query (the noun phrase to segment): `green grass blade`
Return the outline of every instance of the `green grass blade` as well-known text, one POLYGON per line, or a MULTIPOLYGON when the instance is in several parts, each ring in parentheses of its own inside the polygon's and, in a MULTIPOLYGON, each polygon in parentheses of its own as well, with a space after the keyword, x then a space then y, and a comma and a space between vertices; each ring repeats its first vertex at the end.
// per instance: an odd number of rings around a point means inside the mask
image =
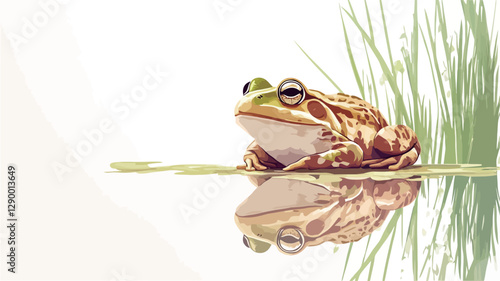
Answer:
POLYGON ((390 242, 387 256, 385 266, 382 280, 386 280, 386 276, 389 263, 391 252, 395 236, 396 232, 396 228, 394 228, 393 234, 390 242))
POLYGON ((353 56, 352 51, 346 29, 342 13, 340 11, 345 41, 348 54, 351 65, 358 87, 359 90, 363 99, 365 99, 364 85, 362 84, 361 79, 359 73, 357 69, 356 63, 353 56))
POLYGON ((333 85, 339 92, 343 93, 343 92, 337 84, 329 77, 317 63, 304 51, 299 44, 295 42, 296 44, 300 49, 306 56, 317 68, 333 85))
POLYGON ((388 238, 391 233, 395 228, 397 224, 398 220, 402 213, 402 209, 399 209, 395 211, 391 219, 388 223, 386 228, 383 233, 382 236, 379 241, 371 252, 367 259, 363 262, 358 270, 351 279, 352 280, 353 280, 360 277, 359 276, 369 263, 375 261, 375 257, 378 252, 382 246, 388 238))
MULTIPOLYGON (((374 94, 374 99, 376 107, 379 108, 379 98, 377 90, 376 82, 375 80, 373 71, 366 46, 366 44, 363 40, 365 51, 365 52, 367 59, 370 73, 370 77, 372 82, 374 94)), ((370 101, 373 102, 373 101, 374 100, 370 101)))
POLYGON ((368 24, 369 24, 370 37, 373 41, 374 39, 374 37, 372 23, 369 11, 366 0, 364 0, 365 7, 367 19, 368 24))
POLYGON ((368 279, 366 280, 370 281, 371 279, 372 274, 374 265, 374 262, 371 262, 369 270, 368 279))
POLYGON ((344 278, 348 263, 349 259, 352 249, 354 243, 350 243, 346 259, 343 272, 341 280, 345 279, 344 278))
POLYGON ((368 250, 369 245, 371 238, 371 233, 368 237, 368 238, 365 250, 362 261, 364 262, 366 257, 366 254, 368 250))
POLYGON ((374 41, 370 39, 368 34, 366 32, 361 26, 359 22, 355 16, 347 11, 348 10, 342 9, 348 16, 351 20, 356 26, 360 32, 363 38, 366 42, 377 59, 382 70, 388 81, 395 96, 396 100, 396 104, 398 107, 397 114, 401 114, 402 118, 400 118, 396 115, 397 122, 400 123, 404 121, 407 125, 410 122, 408 114, 403 102, 401 93, 397 84, 395 77, 380 52, 377 48, 374 41))
POLYGON ((392 55, 391 46, 390 47, 389 37, 387 29, 386 18, 385 20, 384 10, 382 2, 382 0, 379 1, 380 5, 381 17, 382 17, 384 32, 386 40, 387 47, 389 56, 389 59, 392 71, 393 76, 396 76, 396 72, 394 67, 394 63, 392 55))

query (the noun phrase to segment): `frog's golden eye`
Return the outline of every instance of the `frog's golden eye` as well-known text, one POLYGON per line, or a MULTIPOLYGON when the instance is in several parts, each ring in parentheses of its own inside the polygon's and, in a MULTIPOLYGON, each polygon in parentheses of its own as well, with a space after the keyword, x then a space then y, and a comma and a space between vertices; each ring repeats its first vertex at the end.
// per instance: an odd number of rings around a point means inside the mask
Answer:
POLYGON ((303 85, 299 82, 295 80, 292 79, 282 82, 277 91, 278 96, 281 102, 288 105, 295 105, 299 104, 304 100, 305 96, 305 91, 303 85))
POLYGON ((277 244, 280 250, 286 253, 292 254, 299 252, 302 248, 304 244, 304 237, 299 229, 291 228, 281 228, 277 236, 277 244))

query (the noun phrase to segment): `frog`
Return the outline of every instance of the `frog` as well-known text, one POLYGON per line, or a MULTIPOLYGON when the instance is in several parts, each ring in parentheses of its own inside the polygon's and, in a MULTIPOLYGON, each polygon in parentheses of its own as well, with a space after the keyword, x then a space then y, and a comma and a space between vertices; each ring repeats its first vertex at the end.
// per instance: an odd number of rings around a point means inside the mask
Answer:
POLYGON ((257 253, 264 253, 273 245, 283 254, 294 255, 299 253, 309 246, 316 246, 326 242, 332 242, 336 244, 344 244, 358 241, 382 226, 391 211, 407 206, 415 200, 421 186, 421 179, 389 179, 385 180, 361 179, 342 179, 338 181, 326 183, 321 183, 281 177, 267 177, 251 176, 253 182, 257 187, 252 194, 237 207, 235 214, 235 223, 243 234, 243 245, 257 253))
POLYGON ((383 168, 391 170, 398 170, 414 164, 420 155, 421 147, 416 134, 411 128, 405 125, 390 125, 379 109, 359 97, 340 93, 327 95, 317 90, 308 89, 302 82, 295 78, 286 78, 274 87, 264 78, 255 78, 244 85, 242 98, 238 101, 234 112, 237 124, 255 139, 245 151, 243 158, 244 164, 236 167, 250 171, 261 171, 269 169, 281 169, 285 171, 291 171, 299 169, 362 168, 383 168))

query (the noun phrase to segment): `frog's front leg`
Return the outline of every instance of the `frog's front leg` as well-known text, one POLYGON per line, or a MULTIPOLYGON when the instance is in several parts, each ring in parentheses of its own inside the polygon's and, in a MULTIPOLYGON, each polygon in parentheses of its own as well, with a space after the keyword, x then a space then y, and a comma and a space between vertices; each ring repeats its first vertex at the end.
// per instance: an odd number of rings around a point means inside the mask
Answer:
POLYGON ((268 168, 283 168, 284 166, 268 154, 254 141, 248 146, 243 158, 246 165, 242 166, 238 166, 237 168, 242 169, 246 169, 247 171, 264 170, 268 168))
POLYGON ((363 160, 363 152, 360 146, 354 142, 348 141, 335 143, 333 144, 331 150, 324 152, 307 156, 304 157, 282 169, 288 171, 304 168, 305 169, 315 169, 338 168, 353 168, 360 167, 363 160))

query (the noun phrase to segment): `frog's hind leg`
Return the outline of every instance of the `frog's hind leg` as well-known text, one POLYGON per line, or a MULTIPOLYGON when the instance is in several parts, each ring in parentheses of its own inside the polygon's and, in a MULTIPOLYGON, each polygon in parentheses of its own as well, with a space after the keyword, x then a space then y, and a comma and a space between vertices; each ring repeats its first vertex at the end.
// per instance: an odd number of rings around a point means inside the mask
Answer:
POLYGON ((417 160, 421 150, 420 145, 415 132, 410 128, 404 125, 397 125, 393 126, 388 126, 381 129, 376 135, 374 141, 374 148, 382 154, 387 156, 380 160, 378 159, 371 162, 364 162, 363 164, 367 165, 371 168, 387 168, 391 170, 397 170, 410 165, 414 164, 417 160))
POLYGON ((412 148, 411 150, 401 155, 388 157, 388 158, 383 159, 379 162, 374 163, 369 165, 370 168, 387 168, 390 170, 398 170, 407 166, 409 166, 415 163, 418 158, 419 154, 417 149, 416 148, 412 148))
POLYGON ((307 156, 304 157, 282 169, 288 171, 299 169, 311 169, 344 168, 357 168, 361 166, 363 158, 363 152, 360 146, 354 142, 350 141, 343 142, 340 142, 333 144, 331 150, 324 152, 307 156))

